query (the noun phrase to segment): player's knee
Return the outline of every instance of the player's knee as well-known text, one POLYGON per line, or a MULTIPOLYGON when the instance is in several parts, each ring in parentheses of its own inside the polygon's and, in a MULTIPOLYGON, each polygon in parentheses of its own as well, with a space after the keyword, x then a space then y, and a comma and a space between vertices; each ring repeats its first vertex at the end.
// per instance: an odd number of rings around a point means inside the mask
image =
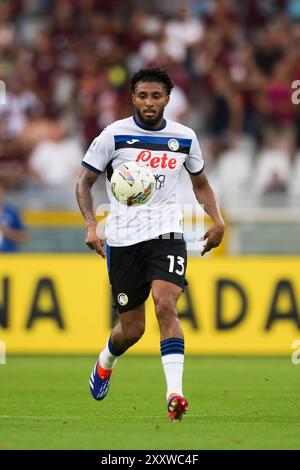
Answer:
POLYGON ((165 295, 159 297, 154 300, 155 304, 156 315, 158 319, 158 321, 163 321, 177 317, 176 304, 176 300, 172 297, 174 296, 165 295))

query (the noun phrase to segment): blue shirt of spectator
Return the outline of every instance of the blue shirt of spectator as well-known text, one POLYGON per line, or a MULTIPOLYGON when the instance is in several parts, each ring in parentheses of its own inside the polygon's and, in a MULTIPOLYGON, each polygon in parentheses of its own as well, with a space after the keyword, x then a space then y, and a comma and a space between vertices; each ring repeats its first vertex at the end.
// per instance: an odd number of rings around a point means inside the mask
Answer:
POLYGON ((8 228, 22 231, 26 229, 21 219, 21 217, 17 209, 12 205, 8 203, 4 202, 4 203, 0 208, 0 252, 14 252, 19 250, 19 245, 14 241, 6 237, 1 231, 1 225, 8 228))

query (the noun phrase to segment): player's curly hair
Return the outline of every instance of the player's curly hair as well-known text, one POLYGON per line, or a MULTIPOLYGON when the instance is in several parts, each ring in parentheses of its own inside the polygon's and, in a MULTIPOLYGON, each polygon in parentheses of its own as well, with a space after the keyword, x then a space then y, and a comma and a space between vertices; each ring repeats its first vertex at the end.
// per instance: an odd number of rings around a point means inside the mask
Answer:
POLYGON ((158 67, 154 68, 150 68, 142 69, 133 75, 130 81, 130 88, 132 93, 134 93, 136 84, 140 81, 145 82, 157 82, 162 83, 165 87, 168 95, 170 95, 172 89, 174 85, 167 71, 164 69, 158 67))

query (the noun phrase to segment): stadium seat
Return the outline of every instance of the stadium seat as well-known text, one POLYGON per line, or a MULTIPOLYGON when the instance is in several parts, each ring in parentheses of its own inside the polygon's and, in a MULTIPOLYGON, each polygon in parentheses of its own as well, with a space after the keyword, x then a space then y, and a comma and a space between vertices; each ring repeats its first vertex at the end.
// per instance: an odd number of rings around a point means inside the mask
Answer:
POLYGON ((243 154, 244 155, 248 155, 251 157, 253 157, 255 153, 255 142, 253 138, 245 136, 241 136, 241 137, 237 139, 234 145, 233 150, 234 150, 243 154))
POLYGON ((289 187, 289 192, 292 197, 295 196, 300 196, 300 150, 296 155, 291 174, 290 182, 289 187))
POLYGON ((220 157, 219 161, 217 165, 216 174, 219 181, 220 193, 222 200, 229 204, 235 200, 239 194, 243 193, 246 187, 247 183, 251 176, 252 162, 252 157, 250 152, 243 152, 239 150, 232 150, 223 153, 220 157))
POLYGON ((272 177, 276 174, 280 179, 281 183, 288 183, 289 178, 291 173, 291 169, 289 161, 289 155, 285 152, 281 150, 273 150, 265 150, 257 155, 257 163, 254 171, 252 189, 255 194, 263 194, 267 189, 272 180, 272 177))

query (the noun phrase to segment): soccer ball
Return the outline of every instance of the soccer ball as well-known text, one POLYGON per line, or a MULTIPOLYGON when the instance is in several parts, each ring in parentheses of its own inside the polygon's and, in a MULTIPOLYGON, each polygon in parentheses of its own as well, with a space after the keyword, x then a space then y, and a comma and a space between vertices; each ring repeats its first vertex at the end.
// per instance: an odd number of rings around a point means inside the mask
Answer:
POLYGON ((120 165, 115 169, 111 179, 111 189, 114 196, 118 202, 128 206, 133 206, 143 204, 149 201, 154 194, 155 180, 153 173, 148 167, 139 163, 133 161, 131 162, 127 162, 120 165))

